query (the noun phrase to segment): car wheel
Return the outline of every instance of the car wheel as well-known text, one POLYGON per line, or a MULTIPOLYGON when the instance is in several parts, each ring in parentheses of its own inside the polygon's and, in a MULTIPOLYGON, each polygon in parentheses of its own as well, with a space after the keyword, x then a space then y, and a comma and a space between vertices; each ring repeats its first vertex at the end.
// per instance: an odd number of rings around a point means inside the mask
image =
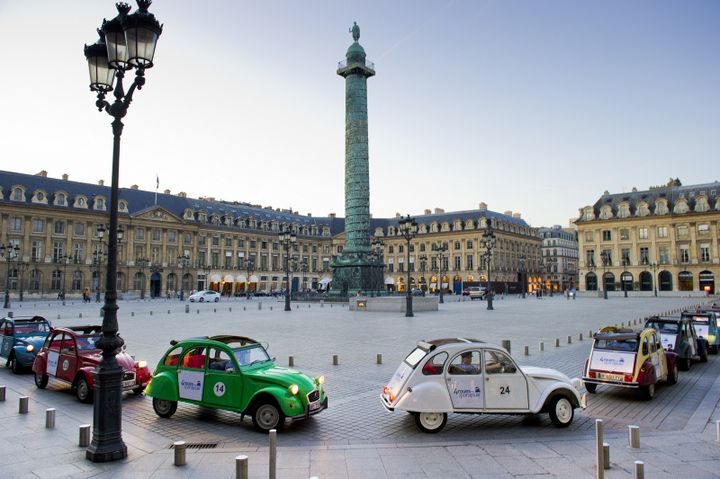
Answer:
POLYGON ((284 421, 284 417, 282 413, 275 404, 269 403, 265 403, 258 406, 255 410, 252 416, 253 426, 259 431, 268 433, 272 429, 279 429, 282 425, 284 421))
POLYGON ((652 400, 655 394, 655 386, 654 384, 650 384, 650 385, 642 387, 641 390, 642 395, 644 399, 648 400, 652 400))
POLYGON ((202 298, 199 298, 199 302, 204 302, 204 298, 200 297, 202 298))
POLYGON ((681 369, 686 371, 690 370, 692 363, 692 359, 689 357, 684 357, 686 358, 682 358, 681 363, 682 368, 681 369))
POLYGON ((91 403, 93 400, 93 394, 86 379, 84 377, 80 377, 77 381, 75 387, 76 396, 81 402, 86 403, 91 403))
POLYGON ((217 296, 214 300, 214 302, 218 302, 219 300, 219 299, 217 296))
POLYGON ((136 396, 140 395, 144 391, 144 387, 140 386, 133 389, 132 388, 132 393, 136 396))
POLYGON ((36 386, 40 389, 45 389, 48 383, 49 378, 47 374, 34 373, 34 378, 36 386))
POLYGON ((549 412, 550 419, 556 427, 565 427, 569 426, 573 419, 574 415, 574 409, 570 400, 565 396, 556 396, 551 402, 549 412))
POLYGON ((14 357, 12 361, 12 370, 14 374, 20 374, 23 370, 23 368, 19 363, 16 357, 14 357))
POLYGON ((700 356, 700 361, 704 363, 708 361, 708 357, 707 346, 703 348, 703 351, 700 356))
POLYGON ((415 421, 416 425, 422 432, 429 433, 436 433, 442 430, 446 424, 447 420, 447 413, 436 413, 420 412, 415 414, 415 421))
POLYGON ((677 383, 679 374, 678 371, 678 367, 676 362, 673 366, 672 370, 668 373, 667 383, 671 385, 673 385, 677 383))
POLYGON ((585 382, 584 385, 588 393, 594 394, 595 393, 597 388, 597 384, 593 383, 589 383, 585 382))
POLYGON ((176 412, 177 408, 177 401, 165 400, 153 398, 153 408, 158 416, 164 418, 169 418, 176 412))

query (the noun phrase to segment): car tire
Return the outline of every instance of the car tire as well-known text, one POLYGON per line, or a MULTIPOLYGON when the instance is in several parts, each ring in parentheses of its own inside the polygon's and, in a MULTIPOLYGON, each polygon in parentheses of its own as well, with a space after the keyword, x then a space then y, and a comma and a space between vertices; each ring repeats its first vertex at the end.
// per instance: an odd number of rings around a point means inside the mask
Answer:
POLYGON ((14 374, 18 374, 22 373, 24 368, 19 364, 17 359, 15 356, 12 361, 12 371, 14 374))
POLYGON ((199 302, 204 302, 204 298, 200 297, 202 298, 199 298, 199 302))
POLYGON ((690 369, 692 364, 692 360, 689 356, 684 358, 678 358, 681 362, 681 369, 685 371, 691 370, 690 369))
POLYGON ((49 379, 48 375, 46 374, 35 373, 34 376, 35 383, 38 389, 45 389, 48 383, 49 379))
POLYGON ((258 405, 253 412, 252 417, 253 424, 257 431, 268 433, 272 428, 277 430, 281 428, 284 422, 284 416, 275 403, 266 402, 258 405))
POLYGON ((700 355, 700 362, 706 363, 708 360, 708 356, 707 347, 708 346, 704 347, 702 352, 700 355))
POLYGON ((552 399, 550 403, 549 414, 551 420, 556 427, 566 427, 570 425, 574 416, 574 410, 573 405, 569 398, 563 395, 558 395, 552 399))
POLYGON ((219 298, 215 298, 214 301, 215 302, 219 302, 219 298))
POLYGON ((585 382, 584 385, 588 393, 593 394, 595 393, 597 388, 597 385, 598 384, 585 382))
POLYGON ((673 385, 677 383, 678 381, 678 376, 679 376, 677 363, 675 363, 671 371, 669 371, 667 381, 668 384, 673 385))
POLYGON ((77 379, 75 386, 75 392, 76 396, 80 402, 87 403, 93 403, 93 392, 90 388, 86 378, 82 376, 77 379))
POLYGON ((654 398, 655 394, 655 384, 649 384, 649 385, 641 387, 641 389, 640 389, 643 399, 647 400, 651 400, 654 398))
POLYGON ((153 408, 156 413, 160 417, 165 418, 169 418, 176 412, 178 403, 176 401, 157 399, 159 398, 153 398, 153 408))
POLYGON ((132 390, 133 395, 137 396, 142 394, 144 390, 144 386, 140 386, 133 389, 132 390))
POLYGON ((415 422, 419 430, 426 433, 437 433, 443 429, 447 421, 447 413, 437 413, 419 412, 415 414, 415 422))

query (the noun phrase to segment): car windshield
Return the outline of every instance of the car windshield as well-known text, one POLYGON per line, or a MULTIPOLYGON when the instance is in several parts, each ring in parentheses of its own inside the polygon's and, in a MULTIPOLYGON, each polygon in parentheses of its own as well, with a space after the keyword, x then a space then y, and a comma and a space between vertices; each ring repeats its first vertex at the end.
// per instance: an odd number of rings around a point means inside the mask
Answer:
POLYGON ((693 322, 699 324, 708 325, 709 323, 709 318, 706 316, 693 316, 692 318, 693 322))
POLYGON ((15 322, 15 334, 31 334, 41 332, 49 332, 50 329, 48 324, 45 322, 36 322, 34 321, 30 322, 15 322))
POLYGON ((599 349, 619 351, 636 351, 638 343, 636 339, 597 339, 594 344, 595 349, 599 349))
POLYGON ((81 335, 77 336, 77 349, 80 351, 86 351, 96 349, 98 349, 97 342, 101 339, 102 335, 101 333, 94 333, 96 334, 81 335))
POLYGON ((249 366, 261 362, 270 361, 271 359, 262 345, 258 344, 254 344, 247 347, 233 349, 233 353, 237 361, 240 366, 249 366))
POLYGON ((419 362, 428 352, 418 346, 405 358, 405 362, 410 366, 414 368, 419 362))
POLYGON ((678 324, 669 322, 659 322, 651 321, 646 324, 646 328, 647 327, 653 328, 661 333, 666 334, 677 334, 678 330, 678 324))

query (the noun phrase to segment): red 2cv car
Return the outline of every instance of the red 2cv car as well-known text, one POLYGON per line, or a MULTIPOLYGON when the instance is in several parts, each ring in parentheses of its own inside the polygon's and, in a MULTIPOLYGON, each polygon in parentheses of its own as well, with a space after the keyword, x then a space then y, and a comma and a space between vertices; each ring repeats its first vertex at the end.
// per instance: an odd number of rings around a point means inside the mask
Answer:
MULTIPOLYGON (((102 336, 101 325, 86 326, 59 327, 52 330, 36 357, 32 367, 34 373, 36 386, 41 389, 47 387, 49 376, 71 385, 73 391, 81 402, 93 402, 94 381, 93 372, 102 359, 101 350, 97 348, 96 344, 102 336)), ((123 391, 131 391, 137 395, 142 393, 151 376, 146 361, 136 361, 122 349, 116 356, 118 364, 123 368, 122 385, 123 391)))

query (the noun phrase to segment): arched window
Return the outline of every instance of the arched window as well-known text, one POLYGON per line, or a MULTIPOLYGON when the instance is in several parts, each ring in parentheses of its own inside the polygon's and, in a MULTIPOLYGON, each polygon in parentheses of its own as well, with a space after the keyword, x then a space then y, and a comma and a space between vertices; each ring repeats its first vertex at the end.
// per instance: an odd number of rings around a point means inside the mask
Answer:
POLYGON ((687 271, 683 271, 678 274, 678 291, 693 291, 693 274, 687 271))
POLYGON ((640 287, 640 291, 653 291, 652 273, 646 271, 641 272, 639 277, 640 287))
POLYGON ((82 289, 82 283, 83 277, 82 272, 76 270, 73 274, 72 285, 71 289, 77 291, 82 289))
POLYGON ((659 287, 660 291, 672 291, 673 287, 672 286, 672 274, 668 271, 661 271, 659 274, 659 287))
POLYGON ((605 291, 615 291, 615 276, 614 274, 610 272, 606 272, 603 276, 603 286, 605 291))
POLYGON ((597 278, 596 274, 591 272, 586 275, 586 290, 589 291, 597 291, 597 278))
POLYGON ((610 206, 606 205, 601 209, 600 216, 601 219, 608 219, 612 218, 612 210, 610 206))
POLYGON ((663 215, 668 214, 667 200, 658 200, 656 203, 655 210, 655 214, 659 215, 663 215))

